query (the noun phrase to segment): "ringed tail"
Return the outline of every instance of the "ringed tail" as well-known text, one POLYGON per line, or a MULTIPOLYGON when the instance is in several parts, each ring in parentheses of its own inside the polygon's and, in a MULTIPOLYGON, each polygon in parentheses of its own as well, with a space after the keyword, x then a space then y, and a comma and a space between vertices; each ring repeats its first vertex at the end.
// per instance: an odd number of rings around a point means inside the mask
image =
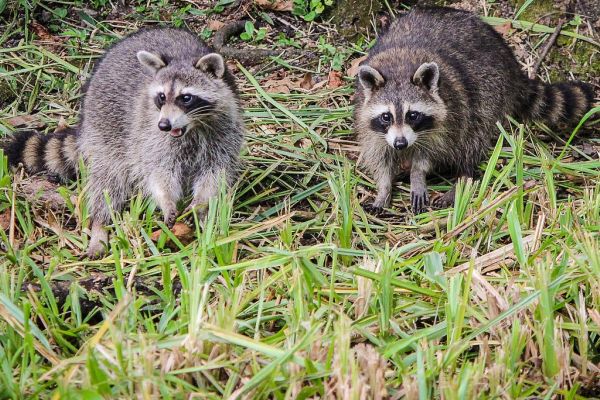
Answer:
POLYGON ((32 130, 15 131, 14 135, 6 140, 1 146, 8 159, 9 166, 15 168, 22 164, 27 172, 33 174, 43 172, 56 176, 64 180, 74 179, 78 166, 79 152, 77 142, 77 130, 70 128, 56 132, 45 134, 32 130))
POLYGON ((547 84, 539 80, 535 79, 529 81, 528 92, 527 98, 522 108, 518 113, 525 119, 543 122, 550 126, 556 126, 561 123, 572 124, 578 123, 583 116, 593 107, 595 100, 595 96, 593 86, 587 83, 576 81, 547 84))

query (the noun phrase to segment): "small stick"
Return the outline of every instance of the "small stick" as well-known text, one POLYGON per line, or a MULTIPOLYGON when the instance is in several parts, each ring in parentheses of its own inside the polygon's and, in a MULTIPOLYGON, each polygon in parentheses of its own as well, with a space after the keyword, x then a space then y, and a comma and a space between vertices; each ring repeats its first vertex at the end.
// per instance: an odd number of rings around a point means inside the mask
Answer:
POLYGON ((555 43, 559 35, 564 24, 564 20, 560 19, 558 24, 555 30, 543 48, 539 58, 536 63, 531 72, 529 78, 534 80, 539 70, 544 59, 545 59, 551 48, 555 43))

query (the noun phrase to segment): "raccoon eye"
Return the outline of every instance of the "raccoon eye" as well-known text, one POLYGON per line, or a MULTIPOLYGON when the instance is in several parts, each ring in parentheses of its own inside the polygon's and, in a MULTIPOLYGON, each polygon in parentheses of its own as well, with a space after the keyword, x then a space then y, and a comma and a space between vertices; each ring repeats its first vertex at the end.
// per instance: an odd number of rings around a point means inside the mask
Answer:
POLYGON ((382 114, 381 114, 380 118, 383 123, 388 124, 392 121, 392 117, 391 113, 387 112, 382 114))
POLYGON ((157 108, 160 109, 162 108, 166 101, 166 97, 164 93, 158 93, 154 99, 154 102, 157 108))
POLYGON ((406 120, 413 123, 417 123, 423 118, 423 114, 419 112, 415 111, 408 111, 406 115, 406 120))
POLYGON ((182 102, 182 103, 186 105, 191 103, 193 101, 194 97, 194 96, 189 94, 185 94, 180 97, 182 102))

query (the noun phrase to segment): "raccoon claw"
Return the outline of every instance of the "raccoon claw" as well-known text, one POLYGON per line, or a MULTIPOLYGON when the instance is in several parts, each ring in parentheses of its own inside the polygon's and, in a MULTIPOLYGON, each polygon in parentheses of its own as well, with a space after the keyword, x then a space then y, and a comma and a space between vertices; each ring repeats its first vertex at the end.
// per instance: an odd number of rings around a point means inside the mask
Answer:
POLYGON ((184 210, 183 214, 185 214, 190 213, 184 218, 184 222, 190 225, 194 224, 194 213, 197 213, 199 222, 203 223, 202 222, 206 214, 207 208, 206 206, 199 204, 191 204, 184 210))
POLYGON ((384 210, 384 208, 373 204, 367 204, 363 206, 363 209, 368 213, 377 216, 383 214, 384 210))
POLYGON ((170 229, 173 228, 174 225, 177 217, 177 215, 176 211, 170 211, 172 212, 165 213, 163 221, 166 226, 170 229))
POLYGON ((96 260, 102 258, 106 252, 106 248, 105 247, 104 242, 90 242, 85 254, 88 259, 92 260, 96 260))
POLYGON ((451 207, 454 205, 454 200, 455 194, 453 190, 451 190, 434 199, 432 202, 433 207, 440 209, 451 207))
POLYGON ((427 192, 419 193, 411 192, 411 204, 412 210, 414 214, 419 214, 425 212, 426 208, 429 204, 429 200, 427 192))
POLYGON ((108 232, 103 228, 102 224, 95 222, 92 226, 92 228, 87 250, 86 249, 86 254, 89 259, 98 259, 104 256, 107 250, 109 240, 108 236, 108 232))
POLYGON ((57 174, 47 174, 46 177, 49 182, 53 184, 59 185, 63 183, 63 179, 57 174))

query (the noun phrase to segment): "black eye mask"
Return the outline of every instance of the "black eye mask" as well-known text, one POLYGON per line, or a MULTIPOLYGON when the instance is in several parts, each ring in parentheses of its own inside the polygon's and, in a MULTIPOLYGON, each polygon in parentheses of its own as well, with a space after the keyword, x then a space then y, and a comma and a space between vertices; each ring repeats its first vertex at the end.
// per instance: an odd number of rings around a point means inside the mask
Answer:
POLYGON ((202 113, 207 113, 213 111, 215 107, 215 103, 202 98, 198 96, 187 94, 189 95, 181 95, 176 98, 175 104, 187 113, 189 113, 195 110, 200 109, 202 110, 202 113))
POLYGON ((382 133, 386 133, 389 128, 394 122, 394 118, 390 112, 385 112, 376 117, 371 120, 370 125, 373 131, 382 133))
POLYGON ((434 118, 431 116, 420 112, 412 111, 408 111, 405 116, 405 123, 408 125, 416 132, 428 130, 433 128, 434 124, 434 118))

